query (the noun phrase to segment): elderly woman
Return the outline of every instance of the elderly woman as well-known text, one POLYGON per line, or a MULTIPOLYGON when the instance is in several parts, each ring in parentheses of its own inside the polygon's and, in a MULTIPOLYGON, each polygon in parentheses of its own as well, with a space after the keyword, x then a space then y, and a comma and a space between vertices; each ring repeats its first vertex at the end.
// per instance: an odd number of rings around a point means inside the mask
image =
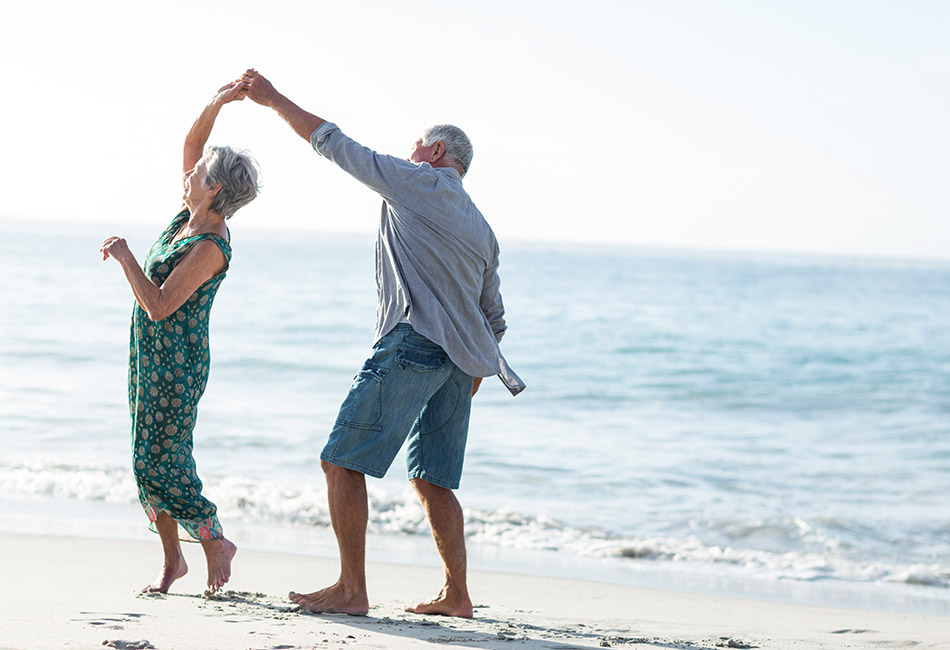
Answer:
POLYGON ((179 541, 178 526, 202 544, 208 562, 207 596, 215 592, 228 581, 236 546, 224 537, 214 504, 202 495, 192 450, 198 402, 206 386, 210 364, 208 330, 211 304, 228 268, 231 252, 226 220, 256 197, 259 188, 257 164, 247 155, 227 147, 204 147, 222 105, 245 97, 246 87, 240 80, 223 87, 202 112, 187 135, 184 146, 184 206, 149 251, 141 268, 123 238, 109 237, 101 247, 104 260, 112 256, 122 267, 136 300, 132 318, 129 375, 129 396, 132 425, 134 473, 141 502, 164 547, 164 568, 154 583, 144 588, 143 592, 167 592, 171 584, 188 571, 179 541))

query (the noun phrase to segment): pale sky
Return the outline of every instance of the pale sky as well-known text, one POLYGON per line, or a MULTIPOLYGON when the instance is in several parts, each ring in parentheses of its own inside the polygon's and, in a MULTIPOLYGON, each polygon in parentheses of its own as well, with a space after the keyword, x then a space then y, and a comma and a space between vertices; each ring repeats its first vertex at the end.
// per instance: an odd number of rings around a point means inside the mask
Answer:
MULTIPOLYGON (((163 227, 180 206, 181 143, 188 127, 217 88, 254 66, 297 104, 340 125, 344 132, 378 151, 405 156, 421 130, 434 122, 455 122, 473 139, 476 155, 465 185, 502 240, 558 240, 655 246, 950 258, 950 1, 766 0, 579 2, 408 0, 285 1, 3 2, 0 15, 4 192, 0 220, 107 223, 103 235, 122 234, 122 223, 163 227)), ((316 154, 271 111, 248 101, 225 106, 209 142, 248 148, 262 166, 264 189, 259 199, 236 215, 231 228, 373 232, 380 200, 316 154)))

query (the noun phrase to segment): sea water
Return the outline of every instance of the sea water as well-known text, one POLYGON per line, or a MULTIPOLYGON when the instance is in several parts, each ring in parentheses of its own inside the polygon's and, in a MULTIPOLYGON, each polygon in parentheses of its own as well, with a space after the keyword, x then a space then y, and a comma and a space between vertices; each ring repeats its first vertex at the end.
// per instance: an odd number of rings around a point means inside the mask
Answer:
MULTIPOLYGON (((502 349, 529 389, 514 399, 497 379, 487 378, 475 399, 460 497, 475 568, 499 568, 816 602, 816 592, 831 602, 950 614, 950 262, 727 253, 502 241, 501 274, 508 326, 502 349)), ((375 304, 373 235, 262 232, 233 228, 234 257, 211 314, 211 378, 199 409, 195 453, 207 496, 216 502, 225 528, 260 548, 333 554, 319 454, 343 397, 374 342, 375 304)), ((0 529, 57 531, 111 537, 145 529, 131 474, 126 383, 131 292, 116 262, 102 261, 97 248, 107 234, 125 235, 140 261, 164 223, 152 229, 34 224, 0 221, 0 529)), ((387 560, 428 551, 426 520, 405 480, 403 455, 383 481, 370 480, 370 548, 387 560)))

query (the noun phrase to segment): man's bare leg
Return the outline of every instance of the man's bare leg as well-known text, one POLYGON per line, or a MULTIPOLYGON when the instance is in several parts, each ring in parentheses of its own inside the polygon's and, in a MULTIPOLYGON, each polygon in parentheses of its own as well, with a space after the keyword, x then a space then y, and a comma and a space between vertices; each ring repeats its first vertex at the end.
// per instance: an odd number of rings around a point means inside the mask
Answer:
POLYGON ((321 461, 327 479, 330 516, 339 547, 341 568, 339 580, 333 585, 308 594, 289 593, 289 598, 303 609, 319 613, 342 613, 354 615, 365 615, 369 608, 365 574, 365 550, 368 509, 365 476, 361 473, 321 461))
POLYGON ((437 548, 445 566, 445 583, 440 592, 434 599, 404 608, 407 611, 422 614, 436 614, 468 618, 473 617, 473 606, 467 590, 467 561, 464 536, 464 519, 461 507, 452 490, 440 487, 420 479, 412 479, 412 483, 421 501, 427 516, 437 548))
POLYGON ((178 535, 178 522, 166 513, 160 512, 155 522, 156 528, 162 542, 164 557, 164 565, 162 571, 153 583, 142 589, 142 593, 166 593, 173 582, 187 573, 188 568, 182 553, 178 535))
POLYGON ((207 590, 203 593, 206 597, 214 594, 229 580, 231 573, 231 563, 237 549, 233 543, 223 537, 216 540, 201 540, 201 544, 206 556, 208 571, 207 590))

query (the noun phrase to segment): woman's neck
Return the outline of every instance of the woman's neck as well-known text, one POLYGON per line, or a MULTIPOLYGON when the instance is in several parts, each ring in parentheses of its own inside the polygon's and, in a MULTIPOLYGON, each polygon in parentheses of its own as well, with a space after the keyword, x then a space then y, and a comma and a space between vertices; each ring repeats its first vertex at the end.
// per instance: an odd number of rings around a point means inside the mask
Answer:
POLYGON ((227 231, 224 218, 204 206, 199 205, 193 210, 186 204, 191 213, 189 219, 181 228, 176 236, 176 240, 202 233, 215 233, 223 236, 227 231))

